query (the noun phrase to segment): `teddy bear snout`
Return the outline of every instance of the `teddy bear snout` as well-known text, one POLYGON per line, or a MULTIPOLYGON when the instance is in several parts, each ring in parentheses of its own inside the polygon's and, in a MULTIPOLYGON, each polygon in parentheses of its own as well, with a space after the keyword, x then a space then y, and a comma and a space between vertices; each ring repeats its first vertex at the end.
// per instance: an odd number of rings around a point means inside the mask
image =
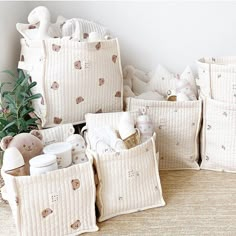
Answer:
POLYGON ((32 148, 29 144, 28 149, 28 151, 32 151, 32 148))

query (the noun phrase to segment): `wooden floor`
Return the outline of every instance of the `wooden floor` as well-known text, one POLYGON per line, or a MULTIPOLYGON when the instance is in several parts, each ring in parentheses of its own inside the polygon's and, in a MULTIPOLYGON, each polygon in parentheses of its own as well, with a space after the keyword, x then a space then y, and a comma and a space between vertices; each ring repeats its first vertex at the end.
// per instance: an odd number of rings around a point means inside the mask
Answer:
MULTIPOLYGON (((192 235, 236 235, 236 174, 207 171, 161 171, 161 179, 166 206, 161 208, 152 209, 141 212, 119 216, 98 224, 100 230, 94 233, 84 234, 97 236, 112 235, 192 235)), ((0 203, 0 236, 11 236, 16 235, 11 213, 8 205, 0 203)))

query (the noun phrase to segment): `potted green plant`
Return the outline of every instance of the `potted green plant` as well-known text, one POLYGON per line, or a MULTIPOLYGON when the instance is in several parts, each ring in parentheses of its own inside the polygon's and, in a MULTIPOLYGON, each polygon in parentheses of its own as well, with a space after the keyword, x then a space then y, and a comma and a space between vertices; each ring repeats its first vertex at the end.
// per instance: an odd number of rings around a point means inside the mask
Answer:
MULTIPOLYGON (((24 132, 28 132, 33 129, 37 129, 38 125, 38 118, 33 117, 30 115, 34 113, 34 109, 32 106, 32 100, 40 98, 42 94, 32 94, 31 89, 36 86, 37 82, 30 82, 29 75, 25 74, 22 70, 18 70, 18 73, 16 77, 11 71, 2 71, 12 77, 14 85, 12 89, 7 89, 5 88, 7 84, 11 84, 9 82, 1 83, 0 86, 0 141, 4 137, 8 135, 14 136, 15 135, 24 132)), ((0 148, 0 165, 1 167, 3 152, 0 148)))

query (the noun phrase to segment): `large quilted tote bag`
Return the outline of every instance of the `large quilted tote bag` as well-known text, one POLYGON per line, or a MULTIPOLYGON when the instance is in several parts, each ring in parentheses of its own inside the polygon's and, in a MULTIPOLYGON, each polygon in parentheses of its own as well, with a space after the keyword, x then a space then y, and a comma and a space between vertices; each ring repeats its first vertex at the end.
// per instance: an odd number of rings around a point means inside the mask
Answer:
POLYGON ((33 103, 36 115, 41 119, 42 127, 51 127, 59 124, 68 123, 78 124, 84 122, 84 115, 89 112, 93 113, 108 112, 112 111, 114 112, 122 110, 123 84, 119 45, 117 39, 106 40, 98 42, 79 42, 71 40, 68 38, 52 38, 45 40, 26 41, 22 38, 21 42, 21 55, 18 67, 29 73, 31 81, 36 81, 37 85, 32 93, 41 93, 43 97, 33 103))

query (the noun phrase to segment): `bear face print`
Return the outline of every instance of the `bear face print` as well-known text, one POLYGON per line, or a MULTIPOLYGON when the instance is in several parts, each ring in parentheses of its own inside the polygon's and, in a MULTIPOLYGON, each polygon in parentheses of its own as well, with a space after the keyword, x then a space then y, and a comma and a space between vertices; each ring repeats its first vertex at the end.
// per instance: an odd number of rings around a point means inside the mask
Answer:
POLYGON ((112 55, 112 59, 113 63, 116 63, 117 59, 117 55, 112 55))
POLYGON ((60 168, 64 167, 62 165, 62 158, 63 157, 57 156, 56 160, 57 160, 58 167, 60 168))
POLYGON ((99 86, 100 86, 104 85, 105 81, 104 78, 99 78, 99 86))
POLYGON ((62 119, 58 117, 54 117, 54 124, 60 124, 62 121, 62 119))
POLYGON ((102 109, 101 108, 94 113, 102 113, 102 109))
POLYGON ((61 46, 60 45, 52 44, 52 50, 56 52, 59 52, 61 48, 61 46))
POLYGON ((95 47, 98 51, 101 47, 101 42, 98 42, 95 46, 95 47))
POLYGON ((119 91, 117 91, 115 95, 115 97, 121 97, 121 92, 119 91))
POLYGON ((77 97, 76 100, 76 104, 78 104, 84 101, 84 98, 80 96, 81 97, 77 97))
POLYGON ((43 218, 44 218, 53 213, 53 210, 49 209, 51 208, 46 208, 46 209, 41 212, 43 213, 41 213, 43 218))
POLYGON ((81 65, 81 61, 79 60, 75 62, 74 61, 74 65, 75 69, 81 70, 82 69, 81 65))
POLYGON ((56 90, 60 87, 59 86, 58 82, 54 81, 52 85, 51 84, 51 89, 56 90))
POLYGON ((80 220, 78 220, 74 222, 71 226, 72 229, 77 230, 81 225, 81 224, 80 220))
POLYGON ((36 29, 36 26, 34 25, 29 25, 28 29, 36 29))
POLYGON ((89 35, 88 33, 83 33, 83 38, 86 39, 90 36, 89 35))
POLYGON ((79 179, 74 179, 72 180, 71 181, 71 182, 73 190, 75 190, 79 188, 80 187, 80 183, 79 179))

